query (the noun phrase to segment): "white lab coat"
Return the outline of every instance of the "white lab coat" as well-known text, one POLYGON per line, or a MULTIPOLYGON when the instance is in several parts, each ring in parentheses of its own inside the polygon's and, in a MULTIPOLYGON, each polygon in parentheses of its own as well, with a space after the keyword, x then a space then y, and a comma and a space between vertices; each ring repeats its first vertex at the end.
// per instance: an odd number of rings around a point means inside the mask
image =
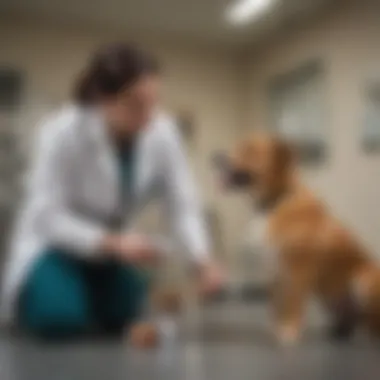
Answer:
POLYGON ((10 247, 9 258, 5 267, 2 306, 2 314, 5 319, 11 318, 19 290, 32 265, 48 245, 67 247, 74 253, 88 259, 95 259, 100 241, 107 232, 107 221, 111 218, 125 216, 126 224, 131 223, 138 210, 157 194, 163 200, 176 238, 192 256, 193 260, 204 260, 208 250, 208 241, 201 214, 201 208, 174 123, 168 116, 158 113, 144 130, 137 143, 136 178, 130 201, 123 205, 119 196, 119 174, 116 159, 106 132, 105 125, 98 111, 72 106, 67 106, 44 122, 39 135, 35 161, 32 165, 29 175, 25 201, 20 212, 10 247))

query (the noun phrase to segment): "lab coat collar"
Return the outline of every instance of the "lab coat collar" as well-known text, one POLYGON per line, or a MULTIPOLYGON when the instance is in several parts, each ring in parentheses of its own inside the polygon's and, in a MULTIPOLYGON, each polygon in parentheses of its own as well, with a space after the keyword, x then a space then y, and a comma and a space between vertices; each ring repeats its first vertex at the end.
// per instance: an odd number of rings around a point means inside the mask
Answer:
MULTIPOLYGON (((98 149, 98 156, 99 162, 109 174, 109 180, 115 184, 115 191, 118 191, 119 180, 118 171, 118 164, 113 144, 108 134, 106 123, 103 116, 99 110, 95 108, 85 110, 89 116, 89 122, 87 125, 89 136, 95 149, 98 149)), ((149 154, 149 149, 147 149, 147 143, 149 139, 149 135, 154 127, 154 121, 157 116, 155 114, 150 123, 144 128, 136 139, 135 174, 135 179, 132 188, 132 197, 136 198, 145 187, 147 159, 149 154)))

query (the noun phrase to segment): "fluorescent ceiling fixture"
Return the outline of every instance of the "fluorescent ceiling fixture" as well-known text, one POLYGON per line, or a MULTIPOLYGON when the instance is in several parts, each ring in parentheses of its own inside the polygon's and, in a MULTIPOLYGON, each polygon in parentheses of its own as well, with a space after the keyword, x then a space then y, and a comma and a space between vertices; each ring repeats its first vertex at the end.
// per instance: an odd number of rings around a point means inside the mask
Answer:
POLYGON ((275 0, 235 0, 235 2, 227 9, 226 14, 227 21, 235 25, 240 25, 245 24, 257 17, 270 8, 273 4, 275 0))

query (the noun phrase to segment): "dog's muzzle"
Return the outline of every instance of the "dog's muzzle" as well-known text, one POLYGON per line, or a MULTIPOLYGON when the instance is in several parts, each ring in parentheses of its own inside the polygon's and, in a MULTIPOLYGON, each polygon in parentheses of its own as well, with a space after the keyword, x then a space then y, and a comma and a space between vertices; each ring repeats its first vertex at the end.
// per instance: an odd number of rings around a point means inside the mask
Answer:
POLYGON ((221 172, 228 186, 236 188, 244 187, 252 184, 254 181, 252 174, 246 171, 235 169, 230 163, 229 159, 224 153, 218 153, 213 156, 212 160, 214 165, 219 172, 221 172))
POLYGON ((234 187, 244 187, 252 184, 253 182, 252 176, 249 173, 241 171, 231 171, 229 175, 229 180, 230 184, 234 187))

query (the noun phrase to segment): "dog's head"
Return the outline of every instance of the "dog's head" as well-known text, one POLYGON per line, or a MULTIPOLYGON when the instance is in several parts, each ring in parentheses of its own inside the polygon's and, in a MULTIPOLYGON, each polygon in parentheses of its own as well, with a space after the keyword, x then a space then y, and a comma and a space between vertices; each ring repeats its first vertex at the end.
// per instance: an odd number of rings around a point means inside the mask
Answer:
POLYGON ((232 190, 243 190, 248 192, 260 201, 268 201, 278 196, 287 189, 294 166, 294 159, 293 150, 289 144, 278 137, 266 134, 256 133, 241 141, 233 148, 231 152, 226 154, 220 153, 214 156, 214 162, 222 176, 225 187, 232 190))

